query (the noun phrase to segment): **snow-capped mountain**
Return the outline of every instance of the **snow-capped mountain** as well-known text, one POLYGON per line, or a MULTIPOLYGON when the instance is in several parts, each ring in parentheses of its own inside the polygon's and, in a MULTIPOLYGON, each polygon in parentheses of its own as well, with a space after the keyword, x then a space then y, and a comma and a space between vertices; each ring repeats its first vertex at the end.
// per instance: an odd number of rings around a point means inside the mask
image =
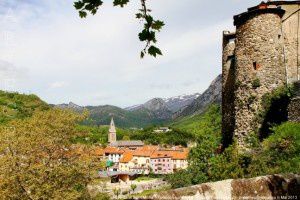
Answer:
POLYGON ((171 121, 173 119, 201 113, 206 107, 212 103, 221 104, 221 84, 222 78, 220 74, 211 84, 207 90, 202 94, 198 93, 187 95, 181 95, 168 98, 154 98, 150 100, 145 103, 132 106, 125 108, 121 108, 114 106, 109 105, 103 106, 79 106, 74 103, 55 105, 53 106, 65 109, 71 109, 79 112, 87 109, 90 113, 89 119, 85 120, 85 124, 96 125, 101 125, 108 124, 112 116, 114 117, 116 123, 121 127, 144 127, 148 125, 160 124, 171 121))
POLYGON ((170 110, 174 113, 183 108, 189 105, 190 104, 197 98, 202 94, 199 93, 194 93, 196 94, 186 95, 182 95, 168 98, 162 99, 164 100, 166 104, 169 109, 170 110))
POLYGON ((126 108, 124 109, 130 111, 137 110, 143 108, 145 108, 151 110, 158 110, 162 108, 165 110, 168 110, 174 113, 184 108, 188 105, 190 104, 197 98, 202 94, 198 93, 194 93, 196 94, 186 95, 181 95, 168 98, 154 98, 150 100, 143 104, 140 104, 132 106, 126 108))
POLYGON ((213 103, 217 104, 221 104, 222 92, 222 75, 219 75, 218 77, 213 80, 207 90, 206 90, 198 97, 192 101, 189 105, 184 108, 177 111, 173 116, 173 118, 183 117, 197 114, 201 114, 209 105, 213 103))

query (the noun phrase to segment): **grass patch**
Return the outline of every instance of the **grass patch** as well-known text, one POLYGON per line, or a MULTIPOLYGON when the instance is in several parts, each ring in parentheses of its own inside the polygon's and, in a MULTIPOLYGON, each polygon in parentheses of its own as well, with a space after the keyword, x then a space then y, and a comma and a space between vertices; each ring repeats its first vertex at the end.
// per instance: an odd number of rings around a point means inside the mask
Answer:
POLYGON ((138 194, 134 194, 129 197, 142 197, 150 195, 161 192, 168 190, 172 189, 171 188, 171 186, 167 186, 163 187, 159 189, 144 190, 144 191, 138 194))
POLYGON ((155 178, 154 178, 146 176, 140 176, 142 177, 138 177, 136 180, 137 182, 144 181, 149 181, 157 179, 155 178))

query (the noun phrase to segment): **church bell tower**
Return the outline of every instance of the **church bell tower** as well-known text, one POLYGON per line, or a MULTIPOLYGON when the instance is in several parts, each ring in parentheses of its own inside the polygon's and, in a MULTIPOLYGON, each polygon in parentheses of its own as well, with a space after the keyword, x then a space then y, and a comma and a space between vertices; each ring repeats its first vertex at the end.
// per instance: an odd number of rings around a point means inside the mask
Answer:
POLYGON ((116 130, 113 118, 112 117, 110 124, 109 132, 108 137, 108 141, 110 144, 114 142, 116 142, 116 130))

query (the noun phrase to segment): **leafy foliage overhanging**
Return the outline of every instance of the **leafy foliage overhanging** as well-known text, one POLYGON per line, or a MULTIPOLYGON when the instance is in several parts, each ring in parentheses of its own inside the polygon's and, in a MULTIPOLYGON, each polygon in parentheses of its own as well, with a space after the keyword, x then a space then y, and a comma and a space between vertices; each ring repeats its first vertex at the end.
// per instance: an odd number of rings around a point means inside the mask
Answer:
MULTIPOLYGON (((159 20, 155 20, 151 14, 150 15, 151 10, 147 8, 146 4, 146 0, 140 0, 141 4, 141 8, 140 8, 138 13, 136 13, 136 18, 140 20, 144 23, 143 30, 138 34, 139 40, 146 43, 144 49, 141 51, 140 56, 142 58, 147 54, 151 55, 151 56, 155 57, 158 55, 162 55, 161 51, 155 44, 157 41, 156 37, 156 33, 161 31, 162 27, 165 25, 163 21, 159 20)), ((102 6, 103 2, 104 1, 98 0, 79 0, 75 2, 74 3, 74 7, 78 10, 80 18, 86 18, 88 14, 89 13, 93 15, 95 15, 100 7, 102 6)), ((129 0, 114 0, 112 5, 116 6, 123 7, 129 3, 129 0)))

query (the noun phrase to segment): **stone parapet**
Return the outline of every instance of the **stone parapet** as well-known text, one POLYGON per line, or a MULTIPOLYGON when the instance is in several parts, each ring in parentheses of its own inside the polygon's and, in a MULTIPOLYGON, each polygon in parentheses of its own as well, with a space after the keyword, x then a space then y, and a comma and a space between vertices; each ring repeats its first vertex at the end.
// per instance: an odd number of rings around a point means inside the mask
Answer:
POLYGON ((167 191, 139 198, 137 199, 155 199, 164 200, 162 199, 171 200, 203 200, 220 199, 225 200, 256 199, 300 199, 300 176, 295 174, 290 174, 288 175, 271 175, 247 179, 240 179, 219 181, 219 182, 208 183, 167 191))

